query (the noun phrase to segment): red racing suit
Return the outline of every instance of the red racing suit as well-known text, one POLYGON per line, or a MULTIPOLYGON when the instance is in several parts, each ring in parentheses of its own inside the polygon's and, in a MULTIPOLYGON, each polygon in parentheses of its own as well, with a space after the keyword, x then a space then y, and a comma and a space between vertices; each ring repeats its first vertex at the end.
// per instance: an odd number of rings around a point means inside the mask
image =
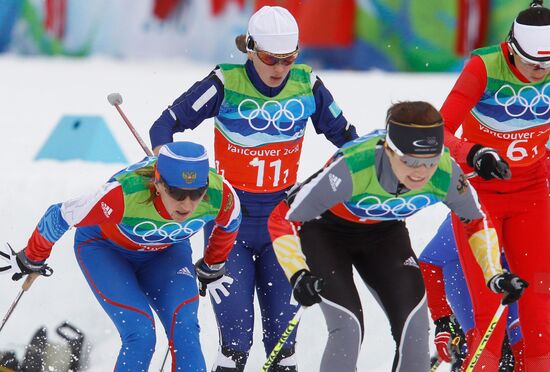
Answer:
MULTIPOLYGON (((476 177, 470 180, 481 202, 489 213, 513 273, 528 281, 529 286, 519 301, 519 314, 525 340, 525 371, 550 371, 550 228, 550 203, 545 149, 550 129, 550 74, 538 82, 529 82, 513 64, 511 55, 506 43, 477 50, 461 73, 455 85, 442 106, 441 112, 445 122, 445 144, 466 173, 473 170, 467 163, 468 153, 475 144, 495 148, 510 166, 513 177, 509 180, 486 180, 476 177), (455 132, 462 124, 462 138, 455 136, 455 132)), ((500 297, 489 290, 469 248, 467 239, 460 224, 454 215, 455 235, 462 264, 473 304, 475 326, 468 336, 470 358, 478 345, 499 304, 500 297)), ((475 369, 494 371, 498 370, 498 361, 504 333, 504 319, 503 315, 475 369)))

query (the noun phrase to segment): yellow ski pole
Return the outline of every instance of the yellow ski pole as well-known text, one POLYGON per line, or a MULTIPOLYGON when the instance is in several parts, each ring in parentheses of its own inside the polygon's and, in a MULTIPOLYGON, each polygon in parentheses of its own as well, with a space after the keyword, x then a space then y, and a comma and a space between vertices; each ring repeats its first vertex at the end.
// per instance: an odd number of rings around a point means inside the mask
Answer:
POLYGON ((294 329, 299 321, 302 314, 305 308, 304 306, 301 306, 296 313, 292 319, 290 320, 288 325, 278 342, 270 354, 267 360, 262 367, 261 372, 266 372, 272 364, 282 348, 288 338, 292 333, 294 329))
POLYGON ((466 372, 472 372, 479 359, 481 354, 485 348, 487 343, 493 332, 506 306, 507 305, 500 304, 483 337, 468 365, 466 372))
POLYGON ((437 359, 432 365, 430 369, 430 372, 434 372, 437 371, 438 368, 441 364, 441 360, 439 359, 437 359))

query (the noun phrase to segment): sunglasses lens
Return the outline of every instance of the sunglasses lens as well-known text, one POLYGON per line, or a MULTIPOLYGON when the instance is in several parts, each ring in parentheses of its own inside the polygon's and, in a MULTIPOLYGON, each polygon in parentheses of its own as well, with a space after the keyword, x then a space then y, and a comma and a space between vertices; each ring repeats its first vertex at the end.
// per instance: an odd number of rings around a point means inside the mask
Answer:
POLYGON ((297 53, 295 53, 286 57, 280 58, 266 52, 259 51, 255 51, 259 59, 265 64, 269 66, 273 66, 279 63, 283 64, 283 65, 287 66, 291 65, 295 61, 297 57, 297 53))
POLYGON ((547 62, 541 62, 535 65, 536 66, 537 66, 542 69, 549 69, 550 67, 550 61, 545 61, 547 62))
POLYGON ((524 64, 532 68, 537 68, 546 69, 550 68, 550 61, 540 62, 533 61, 529 60, 522 56, 523 55, 518 54, 523 64, 524 64))
POLYGON ((178 201, 182 201, 189 197, 192 201, 196 201, 200 199, 206 190, 207 186, 201 188, 195 189, 182 189, 168 186, 167 188, 170 196, 174 199, 178 201))
POLYGON ((293 63, 294 63, 297 58, 297 54, 296 54, 289 56, 285 58, 281 59, 281 63, 282 63, 287 66, 292 64, 293 63))
POLYGON ((438 165, 440 156, 438 156, 434 158, 419 158, 406 155, 405 155, 401 157, 401 161, 406 165, 409 167, 416 168, 423 166, 430 168, 438 165))
POLYGON ((269 54, 262 52, 257 52, 257 54, 260 60, 265 64, 271 66, 275 65, 278 61, 279 60, 275 57, 269 54))

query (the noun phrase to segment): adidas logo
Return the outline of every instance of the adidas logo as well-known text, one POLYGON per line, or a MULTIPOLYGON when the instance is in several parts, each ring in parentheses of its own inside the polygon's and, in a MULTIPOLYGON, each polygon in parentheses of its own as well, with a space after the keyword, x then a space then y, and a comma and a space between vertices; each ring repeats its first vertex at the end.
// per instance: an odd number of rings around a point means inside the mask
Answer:
POLYGON ((335 193, 340 183, 341 185, 342 180, 338 177, 331 173, 329 173, 329 181, 332 189, 335 193))
POLYGON ((414 267, 419 268, 419 267, 416 261, 413 256, 411 256, 404 261, 403 265, 406 266, 410 266, 414 267))
POLYGON ((180 269, 177 273, 177 274, 182 275, 186 275, 190 277, 193 277, 193 275, 187 267, 184 267, 180 269))
POLYGON ((104 214, 107 218, 112 214, 113 210, 112 208, 108 206, 105 202, 101 202, 101 207, 104 214))

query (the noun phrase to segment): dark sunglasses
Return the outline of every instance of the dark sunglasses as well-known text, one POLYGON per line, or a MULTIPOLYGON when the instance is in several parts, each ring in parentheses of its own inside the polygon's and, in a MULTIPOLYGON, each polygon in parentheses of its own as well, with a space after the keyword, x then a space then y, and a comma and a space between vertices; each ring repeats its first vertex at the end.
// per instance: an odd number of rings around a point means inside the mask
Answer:
POLYGON ((269 66, 273 66, 277 64, 281 64, 285 66, 289 66, 293 64, 296 60, 298 55, 298 50, 289 55, 282 57, 278 57, 274 55, 264 51, 254 50, 260 60, 265 64, 269 66))
POLYGON ((189 197, 191 201, 196 201, 202 198, 208 188, 208 183, 204 186, 200 188, 192 189, 184 189, 176 187, 169 186, 164 179, 160 176, 160 181, 162 182, 166 189, 170 197, 178 201, 182 201, 189 197))
POLYGON ((192 201, 196 201, 202 198, 204 194, 208 188, 208 185, 197 189, 183 189, 169 186, 165 184, 167 190, 170 197, 178 201, 182 201, 189 197, 192 201))

